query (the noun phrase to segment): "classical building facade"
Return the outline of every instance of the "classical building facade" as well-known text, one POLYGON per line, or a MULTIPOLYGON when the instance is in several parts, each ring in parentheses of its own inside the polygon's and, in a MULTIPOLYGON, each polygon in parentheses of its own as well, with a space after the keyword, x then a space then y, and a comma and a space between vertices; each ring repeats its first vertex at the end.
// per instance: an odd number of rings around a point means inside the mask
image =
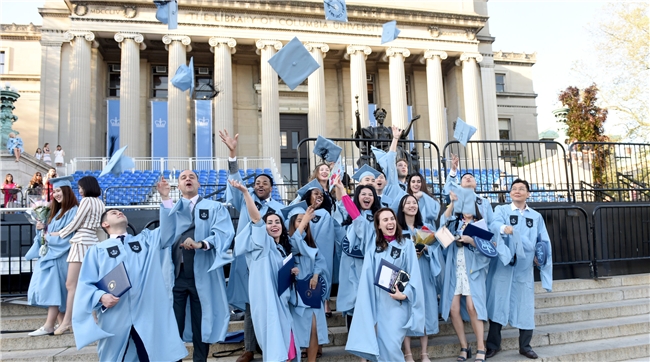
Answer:
POLYGON ((16 103, 17 125, 29 152, 45 142, 63 145, 69 157, 106 156, 112 133, 133 157, 156 156, 156 126, 166 125, 165 154, 170 157, 191 157, 208 147, 211 157, 227 157, 227 150, 217 139, 197 152, 197 126, 210 125, 213 136, 220 128, 239 134, 240 155, 273 157, 278 164, 290 162, 295 144, 305 137, 351 137, 355 123, 356 96, 363 126, 370 124, 373 105, 387 109, 386 125, 406 126, 409 115, 422 115, 415 127, 415 138, 431 140, 441 148, 453 137, 453 123, 458 116, 478 128, 477 139, 537 139, 536 110, 531 71, 535 55, 492 52, 493 35, 489 33, 487 1, 462 0, 451 2, 397 1, 347 1, 348 23, 325 20, 322 0, 285 1, 179 0, 178 30, 170 30, 155 19, 156 6, 149 0, 102 1, 48 0, 39 11, 43 18, 43 26, 2 25, 2 78, 17 88, 23 97, 16 103), (292 92, 266 62, 295 36, 302 41, 321 67, 292 92), (192 97, 168 83, 179 65, 187 63, 192 56, 194 60, 196 89, 192 97), (381 45, 382 24, 395 19, 401 32, 398 39, 381 45), (199 100, 209 100, 209 123, 199 116, 199 100))

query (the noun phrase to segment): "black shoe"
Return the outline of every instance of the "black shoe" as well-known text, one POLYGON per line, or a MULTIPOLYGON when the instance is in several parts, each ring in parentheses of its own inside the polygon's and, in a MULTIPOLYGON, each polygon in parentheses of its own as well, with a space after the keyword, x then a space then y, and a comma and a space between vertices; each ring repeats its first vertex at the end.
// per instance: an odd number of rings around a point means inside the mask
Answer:
POLYGON ((532 349, 527 351, 520 349, 519 352, 522 356, 523 355, 528 358, 533 359, 537 359, 538 357, 538 356, 532 349))
POLYGON ((468 357, 463 357, 460 355, 458 355, 457 360, 459 362, 465 361, 470 358, 471 358, 471 347, 468 346, 468 348, 461 348, 461 353, 464 352, 466 352, 466 356, 468 357))
POLYGON ((487 358, 485 359, 494 357, 497 353, 501 351, 501 348, 495 350, 493 349, 488 348, 487 351, 486 356, 484 356, 487 358))

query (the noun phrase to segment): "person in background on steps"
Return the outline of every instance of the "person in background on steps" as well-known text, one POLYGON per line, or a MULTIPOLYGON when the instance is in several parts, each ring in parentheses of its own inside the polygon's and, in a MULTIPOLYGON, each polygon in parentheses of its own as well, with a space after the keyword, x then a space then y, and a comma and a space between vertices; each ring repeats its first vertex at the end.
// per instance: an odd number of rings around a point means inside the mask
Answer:
POLYGON ((519 329, 519 353, 531 359, 539 358, 530 345, 535 325, 535 315, 534 266, 539 268, 543 288, 550 292, 552 291, 552 264, 550 239, 542 215, 529 207, 526 202, 531 193, 528 181, 517 179, 511 184, 510 195, 513 203, 497 206, 494 213, 495 219, 491 228, 494 235, 499 235, 497 245, 498 258, 492 259, 488 275, 487 288, 487 305, 489 321, 489 331, 487 339, 487 358, 494 357, 501 349, 501 328, 508 324, 519 329), (536 255, 537 243, 546 243, 545 260, 540 261, 536 255))
POLYGON ((27 191, 28 195, 33 196, 38 196, 42 195, 43 183, 43 178, 41 172, 37 171, 36 171, 33 176, 29 183, 27 191))
POLYGON ((52 153, 54 153, 55 159, 54 161, 56 166, 59 167, 65 166, 64 165, 64 159, 65 153, 64 151, 60 145, 57 145, 56 150, 52 153))
MULTIPOLYGON (((165 206, 161 205, 159 211, 160 227, 153 230, 146 229, 134 236, 127 234, 128 219, 121 211, 114 209, 104 212, 100 218, 102 227, 110 238, 89 249, 81 269, 78 288, 75 298, 75 307, 73 321, 77 350, 98 340, 97 350, 99 361, 178 361, 189 354, 177 332, 177 326, 167 288, 164 281, 161 260, 163 249, 170 246, 174 239, 175 218, 165 206), (132 287, 118 298, 97 288, 96 284, 122 262, 132 287), (93 317, 93 312, 97 313, 97 323, 93 317)), ((170 185, 163 179, 156 185, 160 194, 169 193, 170 185)))
POLYGON ((34 157, 38 160, 42 160, 43 158, 43 152, 41 148, 37 148, 37 150, 35 152, 34 157))
POLYGON ((49 143, 45 143, 43 147, 43 150, 42 161, 51 166, 52 164, 52 162, 50 152, 49 143))
POLYGON ((46 321, 43 326, 27 335, 32 336, 53 335, 55 328, 55 323, 63 321, 63 315, 66 311, 66 302, 67 298, 66 281, 68 267, 67 258, 70 247, 69 241, 73 234, 64 238, 59 236, 52 236, 49 232, 57 232, 72 221, 78 210, 78 202, 71 188, 70 176, 57 179, 50 179, 54 187, 54 194, 50 206, 50 213, 46 226, 39 221, 36 226, 37 232, 32 246, 25 256, 25 260, 38 259, 34 267, 27 294, 29 304, 48 308, 46 321))
POLYGON ((43 188, 43 196, 45 200, 49 201, 52 199, 52 195, 53 191, 51 183, 49 181, 50 179, 58 177, 56 169, 52 167, 48 171, 46 175, 43 180, 44 187, 43 188))
POLYGON ((4 195, 4 203, 3 207, 5 208, 9 207, 13 207, 15 202, 17 201, 17 193, 14 191, 20 187, 15 182, 12 174, 6 174, 4 182, 2 186, 2 190, 4 195))
POLYGON ((22 153, 24 152, 23 142, 22 138, 18 137, 15 133, 12 132, 8 134, 9 137, 7 141, 7 148, 10 153, 15 156, 15 162, 19 162, 21 154, 22 153))
POLYGON ((95 177, 90 176, 86 176, 79 179, 78 184, 79 194, 83 197, 80 203, 78 211, 73 220, 61 230, 57 232, 51 233, 51 235, 65 238, 73 233, 76 233, 70 240, 71 245, 67 260, 68 264, 68 272, 66 284, 68 291, 67 306, 66 308, 67 312, 59 327, 53 334, 58 335, 72 331, 72 316, 74 297, 77 286, 77 282, 82 263, 90 247, 99 243, 97 232, 100 225, 100 218, 106 208, 100 198, 101 196, 101 189, 95 177))

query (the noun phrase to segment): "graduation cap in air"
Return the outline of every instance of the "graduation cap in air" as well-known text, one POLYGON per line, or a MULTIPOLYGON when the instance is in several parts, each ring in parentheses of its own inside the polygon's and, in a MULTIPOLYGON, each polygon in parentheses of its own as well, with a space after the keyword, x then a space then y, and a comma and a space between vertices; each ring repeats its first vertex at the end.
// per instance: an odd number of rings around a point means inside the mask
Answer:
POLYGON ((310 190, 317 189, 321 190, 322 193, 324 191, 323 190, 322 186, 317 179, 315 179, 305 185, 297 191, 298 194, 301 198, 305 196, 310 190))
POLYGON ((168 25, 168 30, 173 30, 178 28, 177 20, 178 12, 178 4, 176 0, 158 0, 153 2, 157 8, 156 15, 156 19, 162 23, 168 25))
POLYGON ((468 124, 458 117, 456 123, 454 134, 454 138, 456 138, 462 145, 466 147, 467 143, 475 133, 477 129, 473 126, 468 124))
POLYGON ((376 179, 380 174, 380 172, 366 164, 364 164, 356 173, 352 175, 352 177, 355 181, 360 182, 364 177, 368 176, 372 176, 376 179))
POLYGON ((124 146, 115 152, 112 156, 108 163, 101 172, 100 177, 105 175, 111 173, 117 176, 123 171, 134 168, 135 166, 133 159, 129 157, 123 155, 125 150, 129 146, 124 146))
POLYGON ((401 31, 397 28, 397 22, 394 20, 383 24, 383 29, 382 33, 381 44, 384 44, 391 41, 395 40, 398 36, 401 31))
POLYGON ((285 207, 280 210, 286 223, 287 222, 288 223, 291 218, 295 215, 300 214, 305 214, 308 207, 307 203, 305 201, 301 201, 301 202, 285 207))
POLYGON ((458 196, 458 200, 454 202, 454 213, 458 213, 476 215, 476 195, 474 191, 470 188, 463 188, 458 185, 454 185, 451 190, 458 196))
POLYGON ((65 186, 71 187, 72 186, 72 182, 74 182, 74 177, 72 176, 62 176, 64 177, 53 178, 49 179, 49 183, 52 185, 53 189, 58 188, 65 186))
POLYGON ((345 0, 324 0, 324 8, 325 16, 327 20, 331 20, 344 22, 348 22, 345 0))
POLYGON ((278 74, 292 91, 307 78, 313 72, 320 67, 309 52, 296 36, 290 42, 272 57, 268 62, 278 74))
POLYGON ((180 65, 171 81, 172 84, 177 88, 183 91, 190 89, 190 94, 192 94, 194 90, 194 82, 195 84, 194 75, 194 71, 193 56, 190 60, 189 66, 184 64, 180 65))
POLYGON ((330 140, 319 135, 315 144, 313 151, 313 153, 319 156, 327 162, 336 162, 341 154, 342 148, 337 145, 330 140))

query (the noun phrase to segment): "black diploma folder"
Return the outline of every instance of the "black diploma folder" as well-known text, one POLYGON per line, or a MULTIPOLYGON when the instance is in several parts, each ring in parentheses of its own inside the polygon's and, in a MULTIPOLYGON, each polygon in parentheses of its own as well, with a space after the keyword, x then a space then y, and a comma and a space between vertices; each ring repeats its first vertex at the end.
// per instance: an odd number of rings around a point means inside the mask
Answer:
POLYGON ((410 279, 409 275, 398 267, 384 259, 382 259, 376 273, 374 284, 380 288, 390 293, 395 293, 397 287, 402 291, 410 279))
POLYGON ((98 288, 119 298, 131 288, 131 284, 123 262, 121 262, 107 274, 101 280, 95 284, 98 288))
POLYGON ((281 296, 285 290, 289 288, 292 282, 292 277, 291 270, 294 266, 294 258, 291 253, 283 262, 283 266, 279 269, 278 273, 278 277, 277 286, 278 296, 281 296))
POLYGON ((467 235, 471 237, 477 237, 488 241, 491 240, 494 235, 493 233, 480 227, 476 226, 472 224, 467 224, 463 232, 463 235, 467 235))

